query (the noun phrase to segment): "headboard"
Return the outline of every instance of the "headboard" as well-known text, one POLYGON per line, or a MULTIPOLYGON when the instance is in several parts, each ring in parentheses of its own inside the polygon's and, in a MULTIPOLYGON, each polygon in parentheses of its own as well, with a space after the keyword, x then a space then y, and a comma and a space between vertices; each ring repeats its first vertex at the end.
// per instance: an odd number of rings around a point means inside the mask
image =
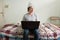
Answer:
POLYGON ((50 19, 50 23, 52 23, 58 26, 60 26, 60 17, 56 16, 52 16, 48 19, 50 19))

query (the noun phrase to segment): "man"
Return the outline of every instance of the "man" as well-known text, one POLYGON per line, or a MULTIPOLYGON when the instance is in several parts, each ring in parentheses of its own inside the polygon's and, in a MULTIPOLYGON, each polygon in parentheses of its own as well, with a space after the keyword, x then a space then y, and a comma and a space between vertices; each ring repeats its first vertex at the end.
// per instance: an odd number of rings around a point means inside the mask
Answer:
MULTIPOLYGON (((33 7, 31 6, 29 6, 27 12, 28 10, 28 13, 24 15, 23 20, 24 21, 38 21, 37 16, 37 15, 33 13, 33 7)), ((29 40, 28 37, 29 31, 33 31, 34 35, 34 40, 39 40, 38 33, 37 29, 32 30, 26 29, 24 29, 23 40, 29 40)))

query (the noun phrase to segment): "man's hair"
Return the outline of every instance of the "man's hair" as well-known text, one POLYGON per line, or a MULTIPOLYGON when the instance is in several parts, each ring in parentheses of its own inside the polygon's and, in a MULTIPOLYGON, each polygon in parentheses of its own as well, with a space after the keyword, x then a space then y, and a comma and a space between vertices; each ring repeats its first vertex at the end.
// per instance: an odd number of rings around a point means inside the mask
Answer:
POLYGON ((27 11, 29 11, 31 7, 32 6, 29 6, 27 11))

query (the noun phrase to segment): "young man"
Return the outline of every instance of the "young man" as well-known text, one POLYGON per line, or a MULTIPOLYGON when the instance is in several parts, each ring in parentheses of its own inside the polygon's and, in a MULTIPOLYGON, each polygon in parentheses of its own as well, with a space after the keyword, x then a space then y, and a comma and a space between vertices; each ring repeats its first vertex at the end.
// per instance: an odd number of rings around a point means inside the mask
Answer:
MULTIPOLYGON (((29 6, 28 9, 28 13, 24 15, 23 20, 24 21, 38 21, 37 16, 37 15, 33 13, 33 9, 32 6, 29 6)), ((24 29, 23 40, 29 40, 28 37, 29 31, 33 31, 34 35, 34 40, 39 40, 38 33, 37 29, 32 30, 26 29, 24 29)))

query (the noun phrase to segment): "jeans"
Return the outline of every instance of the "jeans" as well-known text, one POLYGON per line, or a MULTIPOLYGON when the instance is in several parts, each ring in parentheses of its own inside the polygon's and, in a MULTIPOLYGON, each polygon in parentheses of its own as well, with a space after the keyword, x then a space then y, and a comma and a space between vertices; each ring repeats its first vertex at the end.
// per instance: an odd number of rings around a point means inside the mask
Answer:
MULTIPOLYGON (((29 29, 24 29, 23 40, 29 40, 28 36, 29 32, 29 29)), ((39 40, 38 33, 37 29, 33 29, 35 30, 32 30, 34 34, 34 40, 39 40)))

